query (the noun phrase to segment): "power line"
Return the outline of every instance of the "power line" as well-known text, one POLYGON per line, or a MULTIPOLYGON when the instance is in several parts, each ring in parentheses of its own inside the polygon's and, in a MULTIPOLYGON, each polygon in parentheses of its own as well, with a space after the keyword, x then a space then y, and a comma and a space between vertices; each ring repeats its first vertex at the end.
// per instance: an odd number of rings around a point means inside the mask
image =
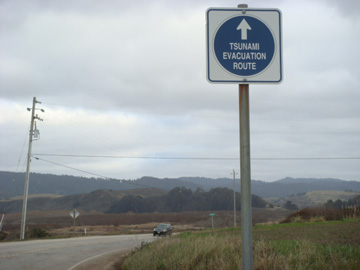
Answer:
POLYGON ((155 188, 168 191, 168 190, 164 188, 158 187, 149 186, 141 184, 131 182, 131 181, 116 179, 117 178, 112 178, 94 173, 88 171, 82 170, 72 167, 58 163, 47 160, 33 156, 36 160, 42 161, 53 164, 59 166, 74 170, 85 173, 90 175, 97 176, 103 178, 104 178, 107 180, 115 180, 120 181, 120 183, 126 182, 126 184, 142 187, 149 188, 155 188))
MULTIPOLYGON (((159 112, 147 110, 126 109, 122 109, 122 110, 115 111, 122 114, 128 114, 155 115, 174 116, 186 118, 190 117, 193 118, 208 118, 212 119, 215 118, 234 119, 238 119, 237 112, 233 112, 229 111, 228 115, 224 115, 220 116, 216 114, 196 115, 192 114, 176 113, 157 111, 159 112)), ((298 118, 288 118, 276 116, 276 118, 262 118, 252 117, 253 120, 258 121, 264 121, 268 122, 270 121, 293 122, 311 122, 322 121, 324 119, 311 117, 311 118, 305 116, 298 118)), ((46 104, 51 105, 55 107, 61 107, 65 108, 78 109, 82 108, 84 110, 96 111, 96 109, 76 106, 74 107, 68 104, 52 103, 46 102, 46 104)), ((358 117, 354 117, 349 119, 335 119, 337 120, 355 122, 359 122, 360 119, 358 117)), ((358 135, 358 132, 354 133, 358 135)))
POLYGON ((146 156, 121 156, 101 155, 84 155, 64 154, 34 154, 34 156, 44 156, 61 157, 65 157, 86 158, 102 158, 123 159, 151 159, 172 160, 239 160, 239 158, 223 157, 225 158, 204 157, 166 157, 146 156))
POLYGON ((105 176, 93 173, 88 171, 77 169, 76 168, 65 165, 58 163, 43 159, 33 156, 36 160, 38 160, 53 164, 59 166, 74 170, 81 172, 86 173, 90 175, 96 176, 107 179, 111 179, 105 176))
MULTIPOLYGON (((141 184, 131 182, 131 181, 117 179, 98 174, 84 170, 82 170, 62 164, 37 157, 35 155, 39 156, 40 155, 54 156, 75 157, 90 157, 94 158, 96 157, 117 158, 137 158, 142 159, 140 158, 153 159, 185 159, 192 160, 197 159, 202 160, 200 159, 207 160, 211 159, 214 160, 226 160, 224 159, 231 160, 239 160, 239 158, 194 158, 164 157, 125 157, 107 156, 73 155, 67 155, 45 154, 35 154, 31 156, 37 160, 42 161, 53 164, 59 166, 85 173, 91 175, 103 178, 109 180, 117 180, 121 182, 121 183, 125 181, 127 184, 140 187, 151 188, 156 188, 168 191, 165 188, 149 186, 141 184)), ((360 157, 348 157, 346 158, 251 158, 254 160, 324 160, 353 159, 360 159, 360 157)))
MULTIPOLYGON (((19 165, 21 161, 25 147, 26 142, 29 135, 30 126, 29 129, 26 130, 26 134, 24 140, 21 152, 19 158, 18 163, 16 168, 16 172, 18 172, 19 165)), ((24 165, 26 162, 26 160, 24 160, 24 165)))
POLYGON ((250 158, 253 160, 356 160, 360 159, 360 157, 287 157, 283 158, 250 158))
MULTIPOLYGON (((238 160, 241 158, 227 157, 179 157, 165 156, 161 157, 153 156, 124 156, 102 155, 93 155, 59 154, 44 154, 38 153, 40 154, 32 154, 35 156, 63 157, 84 158, 98 158, 121 159, 143 159, 166 160, 238 160)), ((360 157, 257 157, 253 158, 250 160, 356 160, 360 159, 360 157)))

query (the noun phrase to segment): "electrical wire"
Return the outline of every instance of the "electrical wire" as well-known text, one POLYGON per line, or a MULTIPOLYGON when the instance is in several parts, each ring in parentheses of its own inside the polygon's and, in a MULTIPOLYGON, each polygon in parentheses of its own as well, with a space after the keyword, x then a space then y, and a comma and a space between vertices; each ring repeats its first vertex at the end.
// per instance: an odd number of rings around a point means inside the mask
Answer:
MULTIPOLYGON (((125 182, 128 184, 135 186, 149 188, 156 188, 164 190, 168 190, 163 188, 144 185, 136 183, 132 183, 131 181, 117 179, 98 174, 88 171, 79 169, 62 164, 37 157, 38 156, 50 156, 73 157, 97 158, 120 158, 143 159, 168 159, 175 160, 173 159, 194 160, 239 160, 239 158, 205 158, 199 157, 195 158, 183 157, 130 157, 108 156, 84 155, 76 155, 54 154, 34 154, 31 156, 37 160, 53 164, 59 166, 74 170, 91 175, 103 178, 107 180, 117 180, 121 182, 125 182)), ((360 157, 327 157, 323 158, 252 158, 252 160, 333 160, 360 159, 360 157)))
POLYGON ((78 169, 65 165, 58 163, 43 159, 37 157, 33 155, 31 156, 37 160, 40 160, 46 162, 59 166, 74 170, 81 172, 86 173, 90 175, 97 176, 108 180, 111 179, 105 176, 93 173, 83 170, 78 169))
POLYGON ((148 188, 155 188, 168 191, 165 189, 160 187, 156 187, 144 185, 143 184, 133 183, 130 181, 126 180, 122 180, 101 175, 87 171, 78 169, 76 168, 65 165, 51 161, 37 157, 33 155, 31 156, 37 160, 53 164, 59 166, 74 170, 85 173, 91 175, 103 178, 106 180, 115 180, 120 181, 120 183, 126 182, 125 183, 130 185, 148 188))
POLYGON ((30 127, 26 132, 26 133, 23 144, 21 152, 19 157, 18 162, 16 169, 16 172, 18 172, 19 165, 21 161, 25 147, 25 145, 29 135, 29 133, 30 127))
POLYGON ((85 158, 100 158, 121 159, 146 159, 173 160, 239 160, 239 158, 234 158, 226 157, 222 158, 204 157, 166 157, 146 156, 120 156, 100 155, 84 155, 64 154, 34 154, 34 156, 45 156, 60 157, 64 157, 85 158))
MULTIPOLYGON (((152 156, 122 156, 100 155, 93 155, 59 154, 54 154, 38 153, 32 155, 37 156, 61 157, 85 158, 98 158, 121 159, 142 159, 175 160, 240 160, 240 158, 226 157, 172 157, 166 156, 162 157, 152 156)), ((261 157, 257 158, 255 157, 250 160, 356 160, 360 159, 360 157, 261 157)))

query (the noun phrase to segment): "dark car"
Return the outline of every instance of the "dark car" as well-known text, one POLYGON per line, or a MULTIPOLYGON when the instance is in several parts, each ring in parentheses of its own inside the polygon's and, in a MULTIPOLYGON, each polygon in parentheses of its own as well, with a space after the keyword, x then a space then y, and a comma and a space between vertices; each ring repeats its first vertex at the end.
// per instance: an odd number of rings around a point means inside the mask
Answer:
POLYGON ((158 224, 156 228, 155 226, 153 233, 153 236, 171 236, 172 232, 172 226, 169 224, 158 224))

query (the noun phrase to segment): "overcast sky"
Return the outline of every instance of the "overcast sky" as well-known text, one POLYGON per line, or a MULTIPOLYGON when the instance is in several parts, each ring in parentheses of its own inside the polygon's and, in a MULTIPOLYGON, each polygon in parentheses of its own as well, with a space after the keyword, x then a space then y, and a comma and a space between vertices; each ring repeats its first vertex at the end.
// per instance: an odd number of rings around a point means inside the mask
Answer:
MULTIPOLYGON (((233 169, 239 173, 238 85, 234 84, 210 84, 206 79, 206 10, 210 7, 237 7, 238 1, 168 1, 164 0, 126 1, 0 0, 0 170, 19 172, 25 171, 31 113, 25 109, 31 107, 33 96, 43 103, 36 106, 46 110, 36 112, 44 121, 36 121, 41 137, 33 143, 32 153, 40 160, 32 159, 31 172, 92 176, 86 173, 121 179, 135 179, 144 176, 164 177, 201 176, 216 178, 229 176, 233 169)), ((247 1, 251 8, 279 8, 282 12, 284 81, 280 84, 250 84, 251 155, 251 175, 254 180, 274 181, 288 176, 293 177, 335 178, 360 181, 360 0, 337 1, 333 0, 301 1, 247 1)))

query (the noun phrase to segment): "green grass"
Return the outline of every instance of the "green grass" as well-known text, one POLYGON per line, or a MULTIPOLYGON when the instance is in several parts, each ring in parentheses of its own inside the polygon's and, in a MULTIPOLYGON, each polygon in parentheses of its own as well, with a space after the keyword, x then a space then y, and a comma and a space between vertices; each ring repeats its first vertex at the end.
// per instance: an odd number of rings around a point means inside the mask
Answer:
MULTIPOLYGON (((258 225, 253 228, 253 237, 254 243, 253 247, 254 269, 360 269, 360 222, 346 220, 348 221, 323 222, 309 223, 311 222, 268 225, 258 225)), ((145 245, 127 258, 119 269, 127 270, 138 269, 213 269, 241 269, 241 233, 239 229, 228 228, 195 232, 186 232, 176 236, 160 239, 150 244, 145 245)))

